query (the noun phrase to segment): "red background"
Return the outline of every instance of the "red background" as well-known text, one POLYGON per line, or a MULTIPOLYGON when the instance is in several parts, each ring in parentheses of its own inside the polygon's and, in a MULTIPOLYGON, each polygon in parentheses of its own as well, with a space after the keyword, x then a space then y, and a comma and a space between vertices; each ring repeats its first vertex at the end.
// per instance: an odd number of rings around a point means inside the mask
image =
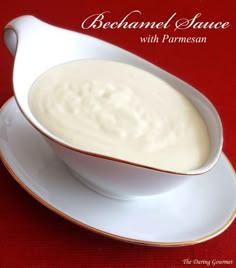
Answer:
MULTIPOLYGON (((141 56, 184 80, 198 89, 210 99, 217 109, 221 117, 224 129, 224 151, 235 168, 236 164, 236 129, 235 118, 236 110, 235 99, 236 95, 235 62, 235 25, 236 21, 235 10, 236 6, 234 0, 221 1, 213 0, 188 0, 138 1, 109 1, 105 0, 95 1, 54 1, 42 1, 12 0, 1 3, 0 20, 0 29, 3 29, 7 22, 20 15, 31 14, 51 24, 92 35, 113 43, 141 56), (160 21, 169 17, 176 12, 179 17, 191 18, 198 12, 202 13, 201 20, 206 21, 229 21, 231 26, 224 30, 187 30, 174 32, 172 28, 164 30, 150 30, 146 29, 132 30, 119 29, 113 30, 96 29, 84 30, 80 27, 82 22, 89 15, 107 10, 111 11, 110 18, 117 21, 134 9, 141 10, 142 16, 137 20, 144 21, 160 21), (207 36, 207 44, 140 44, 139 37, 155 33, 159 35, 166 34, 178 36, 207 36)), ((184 267, 182 260, 187 258, 191 259, 208 260, 216 259, 223 260, 234 260, 234 264, 227 267, 236 267, 236 249, 235 245, 236 235, 236 221, 231 225, 224 233, 210 241, 197 245, 181 248, 153 248, 128 244, 105 238, 85 230, 57 216, 36 201, 20 188, 7 171, 0 163, 0 267, 184 267)), ((0 107, 12 94, 12 78, 13 59, 5 47, 3 41, 0 39, 0 107)), ((206 265, 197 265, 197 267, 206 267, 206 265)))

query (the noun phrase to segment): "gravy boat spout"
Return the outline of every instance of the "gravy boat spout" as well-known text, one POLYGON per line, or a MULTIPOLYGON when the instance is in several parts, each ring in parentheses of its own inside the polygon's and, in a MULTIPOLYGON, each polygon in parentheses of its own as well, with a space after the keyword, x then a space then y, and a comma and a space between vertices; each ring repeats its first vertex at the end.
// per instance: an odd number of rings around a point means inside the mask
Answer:
POLYGON ((109 43, 87 35, 75 32, 50 25, 30 15, 27 15, 16 18, 7 24, 4 31, 4 40, 7 47, 13 56, 15 56, 13 76, 13 82, 14 94, 18 105, 23 114, 26 118, 43 136, 48 142, 56 153, 67 165, 74 174, 87 185, 97 191, 104 194, 115 198, 128 199, 151 196, 169 191, 189 179, 189 176, 201 174, 210 170, 217 162, 221 153, 223 140, 221 121, 216 110, 209 100, 198 91, 183 81, 143 59, 127 51, 109 43), (28 94, 32 84, 42 73, 54 66, 59 64, 78 59, 100 59, 117 61, 130 64, 145 70, 153 74, 164 81, 187 97, 196 108, 205 122, 207 127, 210 140, 210 154, 205 164, 197 169, 186 172, 173 172, 156 168, 145 166, 109 156, 101 155, 81 150, 67 144, 45 129, 35 118, 31 112, 28 103, 28 94))

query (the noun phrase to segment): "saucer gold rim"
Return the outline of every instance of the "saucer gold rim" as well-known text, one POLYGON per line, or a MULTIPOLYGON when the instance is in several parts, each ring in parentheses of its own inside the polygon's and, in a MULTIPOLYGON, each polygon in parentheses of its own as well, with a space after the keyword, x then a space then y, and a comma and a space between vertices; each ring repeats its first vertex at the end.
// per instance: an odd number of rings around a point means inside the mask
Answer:
MULTIPOLYGON (((194 245, 203 242, 207 241, 219 235, 229 227, 236 217, 236 210, 235 208, 232 214, 223 226, 218 229, 210 234, 194 240, 183 241, 179 242, 152 242, 143 240, 133 239, 117 235, 107 232, 98 229, 83 223, 78 220, 73 218, 69 216, 65 213, 51 205, 42 198, 36 194, 28 187, 27 187, 15 173, 6 160, 0 151, 0 158, 3 164, 11 175, 20 186, 29 194, 40 203, 58 215, 67 220, 83 228, 103 236, 117 240, 129 243, 148 246, 163 247, 177 247, 194 245)), ((12 97, 4 103, 0 109, 0 114, 7 105, 14 97, 12 97)), ((228 163, 234 174, 236 174, 234 169, 232 165, 224 153, 224 156, 228 163)))

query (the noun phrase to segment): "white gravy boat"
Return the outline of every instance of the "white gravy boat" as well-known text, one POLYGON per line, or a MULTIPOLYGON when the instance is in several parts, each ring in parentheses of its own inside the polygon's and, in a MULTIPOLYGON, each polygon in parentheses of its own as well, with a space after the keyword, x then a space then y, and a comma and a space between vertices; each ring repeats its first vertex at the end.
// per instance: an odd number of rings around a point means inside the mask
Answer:
POLYGON ((90 36, 56 27, 43 22, 32 16, 20 16, 13 20, 5 26, 4 37, 5 43, 11 54, 15 56, 13 79, 14 94, 18 105, 23 114, 26 118, 44 137, 52 147, 56 154, 64 161, 74 174, 87 185, 97 191, 115 198, 128 199, 151 196, 169 191, 187 180, 192 179, 190 176, 204 173, 210 170, 216 163, 221 153, 223 140, 221 122, 217 112, 208 99, 195 89, 186 83, 174 76, 141 58, 118 47, 90 36), (187 97, 198 110, 207 125, 210 138, 211 146, 210 154, 208 160, 202 167, 185 173, 171 172, 167 170, 161 170, 105 156, 79 150, 69 146, 42 127, 34 117, 29 109, 28 100, 28 93, 32 84, 38 76, 53 66, 62 63, 78 59, 103 59, 120 61, 134 65, 152 73, 165 81, 187 97))

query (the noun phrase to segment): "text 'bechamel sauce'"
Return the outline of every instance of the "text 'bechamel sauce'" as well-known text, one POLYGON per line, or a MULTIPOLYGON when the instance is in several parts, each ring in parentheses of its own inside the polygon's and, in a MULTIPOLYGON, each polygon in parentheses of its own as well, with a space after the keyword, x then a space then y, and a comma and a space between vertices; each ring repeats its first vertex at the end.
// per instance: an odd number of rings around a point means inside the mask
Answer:
POLYGON ((207 128, 203 120, 198 112, 188 99, 161 79, 143 70, 128 64, 113 61, 99 60, 78 60, 56 66, 42 74, 33 84, 29 94, 29 105, 33 114, 43 127, 67 144, 81 150, 116 158, 146 166, 177 172, 186 172, 200 167, 208 158, 210 145, 207 128))

